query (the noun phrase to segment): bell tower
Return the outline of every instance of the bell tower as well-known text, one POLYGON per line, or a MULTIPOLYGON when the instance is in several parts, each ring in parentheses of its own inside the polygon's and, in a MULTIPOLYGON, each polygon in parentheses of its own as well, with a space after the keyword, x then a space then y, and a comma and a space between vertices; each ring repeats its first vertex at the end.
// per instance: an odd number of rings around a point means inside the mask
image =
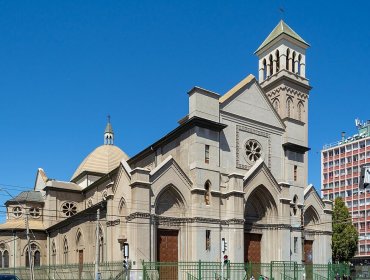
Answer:
POLYGON ((310 88, 309 82, 306 76, 306 49, 310 46, 282 20, 278 24, 260 46, 255 53, 259 59, 259 82, 261 86, 265 91, 272 103, 274 107, 282 119, 289 118, 303 122, 307 122, 307 100, 310 88))
POLYGON ((286 130, 284 134, 283 145, 285 156, 285 180, 293 185, 303 187, 307 186, 307 165, 308 137, 308 99, 311 88, 309 81, 306 77, 306 51, 310 45, 305 40, 294 31, 282 20, 278 24, 255 52, 259 60, 259 81, 260 85, 272 104, 274 108, 285 124, 286 130))

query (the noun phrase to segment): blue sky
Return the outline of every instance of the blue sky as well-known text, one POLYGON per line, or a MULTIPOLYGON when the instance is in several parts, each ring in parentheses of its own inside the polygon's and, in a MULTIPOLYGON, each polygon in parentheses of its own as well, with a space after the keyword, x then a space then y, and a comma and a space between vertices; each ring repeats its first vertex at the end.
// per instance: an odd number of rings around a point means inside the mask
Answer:
MULTIPOLYGON (((50 178, 69 180, 74 171, 86 155, 102 143, 107 114, 111 115, 117 143, 131 157, 177 126, 177 121, 188 113, 187 91, 196 85, 222 94, 250 73, 257 75, 257 58, 253 53, 282 17, 278 7, 284 7, 284 20, 311 45, 307 55, 307 75, 313 88, 309 100, 309 162, 309 182, 320 188, 320 150, 324 144, 339 140, 341 131, 351 134, 355 133, 354 118, 370 119, 367 103, 369 99, 370 31, 370 1, 139 1, 0 1, 0 120, 0 185, 14 194, 23 189, 33 187, 37 167, 42 167, 50 178)), ((0 192, 0 204, 10 197, 0 192)))

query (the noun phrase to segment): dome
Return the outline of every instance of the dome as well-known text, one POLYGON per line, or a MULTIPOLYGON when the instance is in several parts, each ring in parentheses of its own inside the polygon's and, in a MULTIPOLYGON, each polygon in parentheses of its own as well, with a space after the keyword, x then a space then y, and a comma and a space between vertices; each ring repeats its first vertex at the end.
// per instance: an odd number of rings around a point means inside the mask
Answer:
POLYGON ((92 172, 107 174, 114 169, 119 166, 120 162, 123 160, 128 160, 129 158, 126 153, 124 153, 121 149, 116 146, 112 145, 102 145, 97 148, 86 157, 76 170, 73 175, 71 179, 72 180, 78 176, 85 171, 92 172))

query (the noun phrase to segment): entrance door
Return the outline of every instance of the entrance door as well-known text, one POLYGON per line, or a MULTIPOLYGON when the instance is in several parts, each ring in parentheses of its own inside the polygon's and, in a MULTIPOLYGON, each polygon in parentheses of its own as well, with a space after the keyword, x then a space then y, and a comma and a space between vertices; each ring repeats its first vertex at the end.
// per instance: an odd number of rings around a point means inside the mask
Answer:
POLYGON ((304 253, 306 272, 306 279, 308 280, 313 279, 313 253, 312 249, 313 245, 313 241, 309 240, 305 240, 304 243, 304 253))
POLYGON ((161 280, 174 280, 178 279, 178 271, 177 267, 178 257, 178 230, 165 230, 159 229, 157 233, 157 261, 160 262, 159 267, 159 275, 161 280))
POLYGON ((257 278, 261 273, 260 262, 261 264, 261 239, 262 235, 260 234, 245 233, 244 236, 244 262, 247 263, 254 263, 252 266, 252 271, 250 272, 257 280, 257 278))
POLYGON ((245 242, 244 251, 244 261, 247 262, 260 263, 261 261, 261 239, 262 235, 258 234, 245 233, 245 239, 244 237, 245 242))
POLYGON ((82 277, 83 263, 83 250, 78 250, 78 256, 79 272, 79 279, 83 278, 82 277))

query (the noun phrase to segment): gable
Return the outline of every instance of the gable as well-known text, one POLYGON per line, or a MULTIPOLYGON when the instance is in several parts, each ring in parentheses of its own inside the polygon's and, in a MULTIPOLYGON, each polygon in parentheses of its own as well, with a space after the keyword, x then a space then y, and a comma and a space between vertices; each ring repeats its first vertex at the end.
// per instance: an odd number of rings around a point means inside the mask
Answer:
POLYGON ((220 107, 222 111, 236 115, 275 127, 281 129, 286 128, 281 119, 264 93, 255 78, 251 74, 249 76, 232 88, 230 91, 220 98, 220 107))
POLYGON ((247 195, 251 193, 255 188, 261 185, 265 186, 266 188, 276 200, 280 197, 281 192, 281 188, 266 165, 262 160, 258 160, 255 164, 246 174, 243 179, 244 181, 244 191, 247 195))
POLYGON ((41 191, 45 188, 46 184, 46 183, 48 179, 43 169, 42 168, 38 168, 38 170, 36 176, 34 188, 35 191, 41 191))
POLYGON ((183 197, 184 202, 185 206, 190 200, 190 191, 192 187, 192 183, 186 174, 172 157, 171 155, 164 160, 161 164, 151 171, 150 176, 150 180, 152 187, 153 194, 156 198, 167 186, 172 186, 179 191, 179 195, 183 197))

